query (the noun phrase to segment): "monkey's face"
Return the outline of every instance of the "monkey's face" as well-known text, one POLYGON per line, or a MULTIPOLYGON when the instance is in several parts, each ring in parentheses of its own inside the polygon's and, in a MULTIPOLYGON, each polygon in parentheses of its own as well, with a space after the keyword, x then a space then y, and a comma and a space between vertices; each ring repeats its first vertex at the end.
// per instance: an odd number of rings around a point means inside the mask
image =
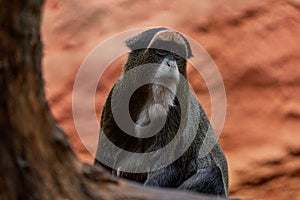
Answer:
POLYGON ((178 65, 180 63, 176 63, 178 62, 182 59, 178 54, 168 51, 160 49, 152 49, 155 58, 155 62, 160 65, 159 66, 155 74, 155 79, 171 87, 172 87, 176 86, 179 82, 180 76, 178 65))
POLYGON ((125 68, 125 71, 129 70, 137 66, 148 63, 153 63, 160 64, 160 68, 157 74, 158 78, 165 78, 165 80, 169 80, 178 81, 178 72, 186 78, 186 60, 192 56, 191 48, 186 38, 178 32, 164 28, 154 28, 141 33, 140 34, 128 39, 126 42, 127 46, 132 50, 129 56, 128 63, 125 68))

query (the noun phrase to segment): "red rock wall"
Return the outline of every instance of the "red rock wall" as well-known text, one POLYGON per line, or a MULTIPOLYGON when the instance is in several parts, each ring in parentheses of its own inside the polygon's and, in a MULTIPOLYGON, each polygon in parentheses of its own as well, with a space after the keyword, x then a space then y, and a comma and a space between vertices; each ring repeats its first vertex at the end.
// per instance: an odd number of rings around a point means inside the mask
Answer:
MULTIPOLYGON (((129 1, 125 0, 107 1, 67 1, 48 0, 45 6, 42 28, 42 36, 44 43, 44 68, 45 86, 50 106, 55 117, 67 133, 76 152, 83 161, 92 162, 92 157, 85 148, 76 131, 72 117, 72 91, 74 79, 77 71, 84 58, 96 45, 112 35, 133 28, 155 26, 166 26, 179 31, 190 36, 204 47, 212 57, 219 68, 225 83, 227 98, 227 115, 224 129, 220 141, 229 161, 231 195, 247 198, 262 199, 295 199, 300 198, 300 49, 300 0, 253 0, 247 1, 229 0, 225 2, 220 0, 212 1, 199 1, 195 0, 187 1, 179 0, 174 2, 153 0, 149 1, 129 1)), ((112 84, 121 72, 122 58, 112 64, 100 81, 96 97, 96 109, 99 113, 112 84)), ((190 81, 206 111, 210 114, 210 99, 206 88, 203 82, 193 69, 189 69, 190 81)), ((86 135, 85 145, 90 145, 95 148, 97 141, 86 135)))

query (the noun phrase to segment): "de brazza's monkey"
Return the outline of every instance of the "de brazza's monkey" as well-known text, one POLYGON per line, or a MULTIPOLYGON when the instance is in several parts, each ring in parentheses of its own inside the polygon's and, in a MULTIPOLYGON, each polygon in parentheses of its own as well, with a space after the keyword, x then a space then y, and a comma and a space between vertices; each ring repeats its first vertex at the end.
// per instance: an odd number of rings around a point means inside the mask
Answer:
POLYGON ((140 182, 148 186, 170 187, 195 191, 208 194, 214 194, 220 196, 228 196, 228 172, 226 159, 204 111, 188 85, 186 67, 187 59, 192 56, 191 48, 186 38, 178 32, 164 28, 154 28, 141 33, 126 41, 126 45, 131 49, 125 66, 123 75, 116 82, 107 99, 102 113, 100 134, 95 164, 103 166, 113 174, 124 178, 140 182))

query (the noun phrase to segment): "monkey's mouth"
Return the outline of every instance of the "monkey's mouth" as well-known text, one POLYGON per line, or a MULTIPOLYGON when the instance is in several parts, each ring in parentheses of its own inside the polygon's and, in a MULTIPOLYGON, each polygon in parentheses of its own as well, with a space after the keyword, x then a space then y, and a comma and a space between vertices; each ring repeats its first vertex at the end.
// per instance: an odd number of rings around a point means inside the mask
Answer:
POLYGON ((157 78, 159 79, 159 80, 163 82, 172 83, 177 83, 178 81, 178 77, 170 75, 163 75, 157 78))
POLYGON ((161 82, 169 85, 170 84, 177 84, 179 81, 179 73, 177 69, 168 67, 169 66, 162 65, 158 70, 156 73, 156 79, 161 82))
POLYGON ((167 81, 173 82, 176 83, 178 82, 178 78, 173 76, 169 76, 162 78, 165 79, 167 81))

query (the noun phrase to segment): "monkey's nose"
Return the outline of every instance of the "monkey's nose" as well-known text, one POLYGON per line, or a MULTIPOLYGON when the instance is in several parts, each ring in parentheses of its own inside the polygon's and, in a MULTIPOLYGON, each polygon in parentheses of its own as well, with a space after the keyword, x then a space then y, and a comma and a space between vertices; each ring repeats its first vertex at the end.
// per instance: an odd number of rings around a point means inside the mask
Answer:
POLYGON ((168 66, 171 67, 176 67, 176 61, 172 60, 168 60, 167 63, 168 66))

